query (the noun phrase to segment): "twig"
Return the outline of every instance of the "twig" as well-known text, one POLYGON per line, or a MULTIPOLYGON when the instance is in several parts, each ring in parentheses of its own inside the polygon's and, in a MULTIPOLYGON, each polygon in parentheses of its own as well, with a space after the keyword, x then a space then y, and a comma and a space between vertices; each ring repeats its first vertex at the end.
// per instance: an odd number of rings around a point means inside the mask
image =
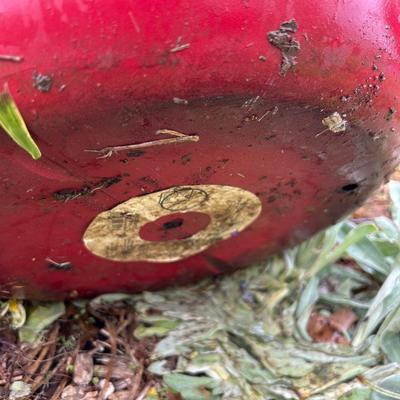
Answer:
POLYGON ((37 375, 32 384, 32 392, 35 392, 38 388, 42 386, 50 380, 53 374, 55 374, 61 364, 58 365, 58 367, 54 368, 52 372, 48 376, 48 372, 54 360, 53 356, 55 355, 56 349, 57 344, 53 344, 50 350, 50 354, 53 359, 48 359, 41 367, 40 374, 37 375))
POLYGON ((72 264, 69 262, 57 262, 52 259, 49 257, 48 256, 45 260, 57 268, 62 269, 67 269, 72 264))
POLYGON ((26 371, 30 378, 33 382, 33 384, 37 384, 32 377, 36 372, 37 374, 38 368, 42 365, 43 361, 45 364, 46 373, 54 359, 54 354, 56 347, 57 343, 55 340, 58 336, 59 330, 59 326, 57 323, 49 336, 49 341, 43 346, 41 351, 38 357, 35 361, 26 371), (51 355, 47 359, 47 361, 44 361, 46 357, 49 353, 51 355))
POLYGON ((120 335, 124 329, 130 325, 133 321, 134 320, 134 316, 130 315, 122 321, 121 321, 117 330, 117 334, 120 335))
POLYGON ((327 131, 331 129, 329 128, 327 128, 323 130, 316 134, 315 137, 318 137, 327 131))
POLYGON ((37 359, 33 362, 30 367, 27 368, 26 373, 29 377, 33 377, 33 376, 36 372, 40 366, 40 364, 41 364, 48 353, 49 349, 50 346, 46 345, 42 347, 42 348, 37 359))
POLYGON ((182 51, 190 47, 190 45, 188 42, 187 44, 177 45, 173 48, 171 49, 170 50, 171 53, 175 53, 181 51, 182 51))
POLYGON ((177 39, 176 43, 175 47, 174 47, 171 49, 170 50, 171 53, 174 53, 182 51, 190 47, 190 43, 181 44, 182 37, 181 36, 177 39))
MULTIPOLYGON (((9 374, 7 377, 7 381, 5 387, 5 393, 3 393, 7 396, 10 392, 10 388, 11 384, 15 369, 16 363, 17 363, 18 353, 14 353, 11 358, 11 366, 9 374)), ((5 397, 7 398, 9 397, 5 397)))
POLYGON ((131 150, 149 147, 170 144, 182 143, 187 142, 199 142, 199 135, 186 135, 180 132, 168 129, 161 129, 156 132, 156 134, 168 134, 174 136, 173 138, 155 140, 136 144, 106 147, 102 149, 98 150, 87 149, 86 152, 100 153, 102 154, 99 158, 109 158, 115 153, 120 151, 131 150))
POLYGON ((343 123, 338 123, 333 125, 329 127, 328 127, 325 129, 316 134, 315 137, 318 137, 329 130, 335 132, 334 129, 339 129, 342 124, 343 123))
POLYGON ((137 373, 135 375, 133 380, 132 385, 129 391, 129 394, 128 398, 130 398, 134 399, 140 387, 141 382, 144 369, 143 364, 141 364, 138 369, 137 373))
POLYGON ((105 396, 105 394, 110 383, 111 378, 112 374, 112 371, 116 364, 117 343, 116 336, 116 332, 115 327, 110 324, 109 321, 106 321, 106 328, 108 333, 109 331, 110 335, 109 339, 110 341, 111 347, 111 351, 110 360, 107 366, 108 368, 107 372, 104 379, 104 385, 101 390, 99 394, 99 399, 103 399, 105 396))
POLYGON ((152 386, 152 383, 150 383, 141 391, 136 399, 137 400, 144 400, 147 394, 152 386))
POLYGON ((68 381, 68 377, 65 377, 60 383, 53 394, 50 400, 59 400, 60 398, 60 396, 66 385, 68 381))
POLYGON ((4 61, 17 62, 17 63, 22 61, 23 59, 23 57, 22 56, 10 55, 0 55, 0 61, 4 61))

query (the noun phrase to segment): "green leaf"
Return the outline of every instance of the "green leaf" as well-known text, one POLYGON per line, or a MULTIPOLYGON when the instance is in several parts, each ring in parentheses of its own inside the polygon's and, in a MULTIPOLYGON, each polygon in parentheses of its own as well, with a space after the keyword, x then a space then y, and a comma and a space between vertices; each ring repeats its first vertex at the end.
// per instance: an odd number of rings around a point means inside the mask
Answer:
POLYGON ((381 235, 385 235, 387 239, 398 239, 400 235, 400 231, 399 230, 395 223, 390 219, 384 216, 379 216, 374 219, 375 224, 377 225, 381 232, 380 233, 381 235))
POLYGON ((400 252, 400 242, 397 240, 390 240, 377 237, 378 238, 373 238, 373 242, 374 244, 384 257, 393 257, 397 256, 400 252))
POLYGON ((357 347, 363 343, 366 338, 374 332, 374 331, 387 315, 400 305, 400 268, 396 267, 389 275, 373 300, 369 309, 357 329, 353 342, 353 346, 357 347))
POLYGON ((319 297, 319 292, 318 288, 319 284, 319 280, 314 275, 310 280, 303 291, 300 297, 296 310, 297 325, 299 332, 304 339, 311 341, 311 337, 308 335, 307 328, 308 321, 312 311, 314 305, 317 301, 319 297))
POLYGON ((400 363, 400 307, 399 307, 391 313, 385 320, 377 334, 377 338, 380 342, 380 346, 382 350, 390 361, 400 363))
MULTIPOLYGON (((363 237, 355 244, 351 246, 347 249, 347 254, 356 261, 358 262, 361 267, 367 266, 368 273, 371 269, 379 273, 384 275, 388 275, 391 269, 391 265, 387 262, 384 256, 376 245, 367 237, 363 237)), ((354 226, 350 228, 354 230, 354 226)), ((362 268, 365 270, 367 268, 362 268)))
POLYGON ((363 388, 361 389, 356 389, 352 391, 351 392, 351 393, 341 396, 339 400, 370 400, 371 392, 369 389, 365 389, 363 388))
POLYGON ((306 273, 305 278, 310 278, 318 273, 328 265, 333 263, 345 254, 348 248, 367 236, 367 235, 376 231, 376 225, 369 223, 364 223, 356 226, 346 234, 341 242, 337 246, 332 248, 333 242, 330 238, 329 246, 325 247, 321 252, 318 257, 310 268, 306 273))
POLYGON ((6 85, 5 84, 3 92, 0 93, 0 125, 13 140, 22 148, 31 155, 33 159, 37 160, 41 157, 41 153, 37 145, 33 140, 19 111, 6 85))
POLYGON ((19 331, 19 338, 21 342, 35 343, 40 336, 44 329, 65 313, 65 307, 63 302, 52 302, 50 303, 43 303, 37 306, 31 311, 29 315, 26 323, 19 331))
POLYGON ((378 385, 374 386, 373 391, 371 396, 371 400, 387 400, 400 399, 400 375, 394 375, 380 381, 378 385))
POLYGON ((343 296, 335 294, 336 293, 330 293, 328 294, 324 294, 320 295, 320 300, 325 303, 334 305, 339 306, 346 306, 352 308, 361 309, 368 309, 370 306, 370 302, 358 301, 352 298, 347 298, 343 296))
POLYGON ((338 226, 334 226, 325 231, 318 234, 301 244, 293 250, 296 254, 295 259, 295 265, 299 268, 305 268, 311 266, 319 256, 318 250, 328 247, 333 248, 334 242, 331 247, 329 244, 331 238, 335 238, 333 239, 336 240, 338 226))
POLYGON ((212 378, 206 377, 202 377, 190 376, 182 374, 170 374, 164 376, 164 383, 169 387, 180 394, 184 400, 211 400, 211 395, 208 389, 212 389, 216 387, 216 382, 212 378))
POLYGON ((104 304, 108 304, 116 302, 128 301, 132 301, 134 299, 134 295, 129 294, 125 293, 107 293, 98 296, 91 300, 90 301, 90 305, 94 307, 98 305, 104 304))
POLYGON ((389 194, 392 202, 391 209, 392 217, 397 226, 400 227, 400 182, 396 181, 390 181, 388 185, 389 189, 389 194))
POLYGON ((177 327, 180 323, 179 321, 167 319, 159 319, 158 321, 154 321, 151 326, 146 326, 145 324, 141 324, 135 329, 134 334, 135 338, 140 339, 151 336, 162 337, 166 336, 171 330, 177 327))

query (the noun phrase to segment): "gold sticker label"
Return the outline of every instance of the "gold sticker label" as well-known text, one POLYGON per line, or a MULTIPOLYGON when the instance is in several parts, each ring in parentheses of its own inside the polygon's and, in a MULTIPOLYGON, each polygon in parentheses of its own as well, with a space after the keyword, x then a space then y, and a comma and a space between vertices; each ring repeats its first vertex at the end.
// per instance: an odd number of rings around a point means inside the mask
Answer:
POLYGON ((109 260, 128 262, 138 261, 161 262, 171 262, 180 260, 199 253, 216 243, 235 235, 242 231, 258 217, 262 208, 260 200, 255 194, 237 187, 218 185, 195 185, 191 186, 180 186, 157 192, 129 199, 110 210, 100 213, 89 225, 83 237, 86 248, 94 254, 109 260), (193 226, 197 226, 198 231, 192 232, 193 226))

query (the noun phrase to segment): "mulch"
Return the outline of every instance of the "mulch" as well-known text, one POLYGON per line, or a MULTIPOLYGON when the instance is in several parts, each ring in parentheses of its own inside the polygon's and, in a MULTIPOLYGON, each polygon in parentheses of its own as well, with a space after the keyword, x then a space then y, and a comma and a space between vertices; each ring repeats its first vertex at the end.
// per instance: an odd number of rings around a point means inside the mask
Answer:
MULTIPOLYGON (((29 399, 46 400, 68 399, 91 400, 99 399, 122 400, 143 399, 153 390, 160 385, 157 378, 148 373, 146 368, 149 363, 149 357, 156 343, 155 338, 146 338, 142 340, 136 340, 132 333, 136 327, 135 313, 124 304, 88 306, 84 311, 68 303, 66 315, 55 323, 38 344, 34 347, 18 343, 17 334, 5 325, 0 331, 0 399, 9 399, 11 382, 22 381, 30 386, 31 392, 29 399)), ((167 393, 165 399, 178 399, 167 393)))

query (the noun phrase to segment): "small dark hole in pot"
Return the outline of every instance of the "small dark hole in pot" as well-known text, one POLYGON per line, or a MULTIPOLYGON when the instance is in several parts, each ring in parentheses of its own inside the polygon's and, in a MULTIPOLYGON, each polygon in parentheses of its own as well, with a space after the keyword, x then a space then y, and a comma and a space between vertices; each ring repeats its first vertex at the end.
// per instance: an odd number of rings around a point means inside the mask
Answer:
POLYGON ((181 218, 176 218, 176 219, 166 222, 163 225, 163 227, 165 230, 177 228, 183 225, 183 219, 181 218))
POLYGON ((359 188, 359 184, 357 183, 353 183, 345 185, 341 188, 342 191, 347 193, 350 192, 351 192, 359 188))

